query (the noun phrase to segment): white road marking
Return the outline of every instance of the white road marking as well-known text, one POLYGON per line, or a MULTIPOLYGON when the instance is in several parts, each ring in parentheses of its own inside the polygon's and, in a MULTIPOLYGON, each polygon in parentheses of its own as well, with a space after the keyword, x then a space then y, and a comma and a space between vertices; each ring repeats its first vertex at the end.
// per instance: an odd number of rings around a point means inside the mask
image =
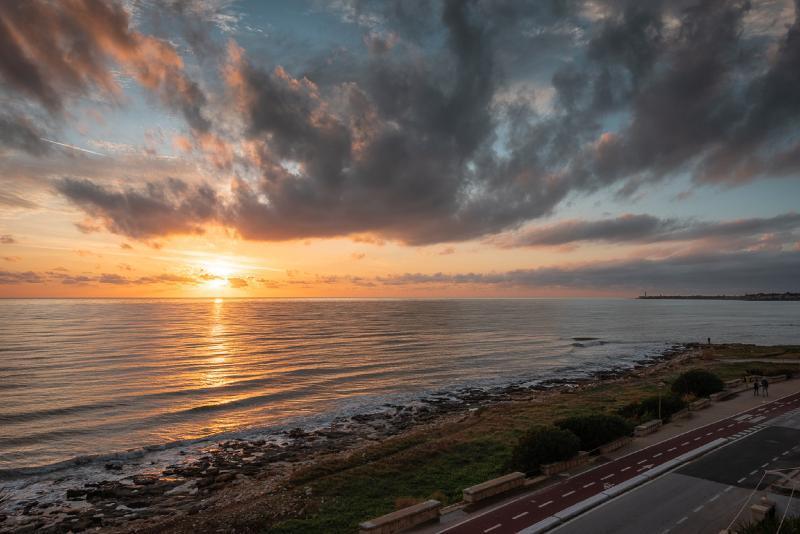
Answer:
POLYGON ((595 484, 595 482, 590 482, 590 483, 583 485, 583 487, 584 489, 589 487, 595 484))
POLYGON ((661 456, 664 453, 656 453, 658 454, 654 454, 653 457, 654 458, 661 456))
POLYGON ((676 448, 677 447, 673 447, 669 449, 668 448, 667 452, 671 452, 675 450, 676 448))
POLYGON ((687 518, 689 517, 685 516, 684 517, 679 520, 678 520, 676 524, 679 525, 689 519, 687 518))
POLYGON ((743 477, 738 480, 737 479, 737 483, 742 483, 746 478, 747 477, 743 477))
POLYGON ((492 531, 500 527, 502 525, 499 523, 495 525, 485 530, 484 529, 484 533, 487 533, 492 531))
POLYGON ((693 509, 693 512, 696 513, 700 511, 704 506, 705 505, 701 505, 693 509))
POLYGON ((689 444, 689 441, 687 441, 683 443, 682 442, 681 446, 684 446, 689 444))
POLYGON ((731 427, 735 426, 735 423, 731 423, 731 424, 727 426, 727 428, 731 428, 731 427))
POLYGON ((712 435, 712 432, 709 432, 704 435, 708 436, 712 435))
POLYGON ((757 470, 754 470, 750 472, 749 475, 753 475, 757 473, 757 470))
POLYGON ((721 495, 722 494, 718 493, 708 500, 709 503, 713 502, 718 499, 721 495))
POLYGON ((767 462, 763 464, 762 463, 761 468, 763 468, 769 465, 769 462, 767 462))
POLYGON ((604 480, 605 480, 614 476, 613 474, 610 474, 605 476, 600 479, 601 481, 604 480))
POLYGON ((698 437, 694 438, 694 441, 700 440, 701 438, 702 437, 698 437))
POLYGON ((575 493, 575 490, 572 490, 562 495, 562 498, 569 497, 567 496, 571 495, 575 493))
MULTIPOLYGON (((630 469, 632 467, 630 466, 623 468, 619 471, 623 472, 630 469)), ((785 452, 784 454, 786 454, 785 452)))
POLYGON ((777 456, 772 459, 773 462, 778 460, 779 458, 779 456, 777 456))
POLYGON ((729 486, 723 491, 726 493, 730 491, 734 488, 733 486, 729 486))
POLYGON ((642 460, 638 462, 637 461, 637 465, 639 465, 647 461, 647 459, 643 459, 645 460, 642 460))
POLYGON ((549 505, 550 504, 551 504, 554 502, 551 500, 539 505, 539 508, 542 508, 549 505))
POLYGON ((785 455, 789 454, 790 450, 788 450, 782 453, 781 454, 781 455, 785 455))
POLYGON ((511 518, 515 520, 520 518, 528 514, 529 512, 525 511, 527 512, 523 512, 511 518))

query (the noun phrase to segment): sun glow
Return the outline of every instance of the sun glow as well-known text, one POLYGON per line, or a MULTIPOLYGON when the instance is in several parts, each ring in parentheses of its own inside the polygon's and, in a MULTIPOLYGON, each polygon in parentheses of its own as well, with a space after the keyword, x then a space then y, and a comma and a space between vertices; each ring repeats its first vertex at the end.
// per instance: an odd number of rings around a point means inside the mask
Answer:
POLYGON ((229 286, 228 278, 234 275, 237 271, 230 263, 220 259, 215 259, 201 263, 202 275, 205 279, 205 286, 210 289, 221 289, 229 286))

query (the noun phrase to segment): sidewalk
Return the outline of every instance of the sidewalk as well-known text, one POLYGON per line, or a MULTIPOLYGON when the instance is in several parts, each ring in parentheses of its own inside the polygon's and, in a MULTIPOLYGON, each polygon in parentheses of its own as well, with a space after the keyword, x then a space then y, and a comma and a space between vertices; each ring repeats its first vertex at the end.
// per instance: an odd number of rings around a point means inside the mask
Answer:
POLYGON ((657 432, 643 437, 635 438, 631 444, 617 451, 605 455, 593 464, 561 476, 554 477, 529 492, 513 493, 508 497, 493 501, 482 508, 468 513, 461 508, 441 516, 439 523, 434 523, 412 531, 421 534, 432 534, 492 509, 498 508, 518 500, 527 495, 533 496, 561 482, 566 478, 584 473, 612 461, 626 456, 674 437, 747 410, 755 408, 784 396, 800 392, 800 380, 794 379, 770 385, 770 397, 755 397, 751 390, 746 390, 729 399, 711 404, 708 408, 691 413, 690 417, 667 424, 657 432))

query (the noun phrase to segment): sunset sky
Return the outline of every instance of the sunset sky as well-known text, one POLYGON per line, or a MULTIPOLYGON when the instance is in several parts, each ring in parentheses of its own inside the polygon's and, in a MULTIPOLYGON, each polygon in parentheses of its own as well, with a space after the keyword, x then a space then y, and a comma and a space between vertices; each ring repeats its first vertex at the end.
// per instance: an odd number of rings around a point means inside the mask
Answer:
POLYGON ((170 1, 27 0, 0 4, 0 296, 216 297, 445 296, 632 296, 644 292, 719 292, 800 291, 800 1, 642 0, 289 1, 174 0, 170 1))

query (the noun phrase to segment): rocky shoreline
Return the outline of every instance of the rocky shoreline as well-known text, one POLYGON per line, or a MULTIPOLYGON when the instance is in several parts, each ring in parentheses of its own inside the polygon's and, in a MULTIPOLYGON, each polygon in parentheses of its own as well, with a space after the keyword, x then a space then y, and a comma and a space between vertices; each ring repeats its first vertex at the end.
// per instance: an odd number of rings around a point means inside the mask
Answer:
MULTIPOLYGON (((117 531, 138 530, 161 520, 182 515, 192 515, 255 491, 261 494, 280 493, 289 474, 297 468, 335 453, 351 453, 360 447, 400 434, 413 428, 468 416, 471 411, 494 403, 528 400, 557 391, 580 388, 600 380, 616 380, 652 370, 694 349, 696 345, 673 345, 659 355, 642 358, 630 366, 607 369, 585 377, 554 379, 533 383, 523 382, 488 388, 469 388, 433 394, 407 405, 385 405, 382 411, 338 418, 328 426, 311 430, 296 428, 268 438, 251 440, 235 439, 212 443, 197 453, 154 473, 125 475, 132 465, 124 460, 110 460, 104 465, 109 479, 66 489, 62 498, 15 500, 0 492, 0 533, 64 533, 99 529, 117 531)), ((286 499, 276 514, 288 517, 299 511, 294 500, 286 499)))

